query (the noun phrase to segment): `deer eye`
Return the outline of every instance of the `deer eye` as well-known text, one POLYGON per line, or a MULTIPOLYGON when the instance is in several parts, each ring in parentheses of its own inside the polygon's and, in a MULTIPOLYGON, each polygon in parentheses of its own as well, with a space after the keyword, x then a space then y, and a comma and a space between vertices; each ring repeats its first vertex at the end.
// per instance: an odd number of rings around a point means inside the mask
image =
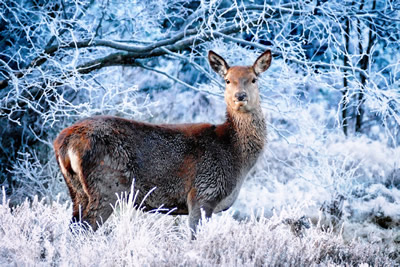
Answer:
POLYGON ((227 79, 225 80, 226 84, 230 84, 230 81, 227 79))
POLYGON ((252 82, 253 84, 256 83, 257 79, 255 78, 253 78, 252 82))

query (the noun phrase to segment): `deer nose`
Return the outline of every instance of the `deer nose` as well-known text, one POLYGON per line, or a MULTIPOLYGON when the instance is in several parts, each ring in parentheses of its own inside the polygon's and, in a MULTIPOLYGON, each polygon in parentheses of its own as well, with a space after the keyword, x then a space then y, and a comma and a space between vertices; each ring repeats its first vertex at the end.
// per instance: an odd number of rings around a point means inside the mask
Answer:
POLYGON ((239 101, 243 101, 247 100, 247 93, 245 92, 239 92, 235 94, 236 99, 239 101))

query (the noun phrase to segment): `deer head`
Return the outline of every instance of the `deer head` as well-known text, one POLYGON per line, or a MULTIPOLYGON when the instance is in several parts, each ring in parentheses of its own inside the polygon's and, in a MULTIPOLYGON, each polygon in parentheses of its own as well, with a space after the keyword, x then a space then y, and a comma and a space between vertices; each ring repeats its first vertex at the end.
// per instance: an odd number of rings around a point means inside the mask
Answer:
POLYGON ((222 57, 212 51, 209 51, 208 57, 210 65, 214 71, 224 78, 226 84, 225 95, 225 100, 229 108, 236 111, 243 112, 250 112, 259 106, 260 102, 258 85, 257 82, 258 76, 269 68, 271 61, 271 53, 269 49, 259 56, 252 66, 238 66, 230 67, 222 57))

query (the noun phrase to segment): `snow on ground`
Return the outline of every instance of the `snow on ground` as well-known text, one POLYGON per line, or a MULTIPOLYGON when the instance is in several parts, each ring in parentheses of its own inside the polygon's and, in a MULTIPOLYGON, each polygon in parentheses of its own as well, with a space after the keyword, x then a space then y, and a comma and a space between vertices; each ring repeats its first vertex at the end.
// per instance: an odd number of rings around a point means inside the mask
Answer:
POLYGON ((31 202, 26 202, 13 209, 9 209, 7 201, 4 196, 0 208, 0 266, 14 265, 43 266, 51 265, 74 266, 265 266, 288 265, 294 266, 341 265, 347 264, 358 265, 390 266, 396 264, 389 254, 391 250, 360 240, 345 240, 332 230, 324 230, 318 225, 308 224, 306 220, 287 220, 301 214, 301 210, 292 209, 276 214, 269 218, 262 216, 252 216, 243 221, 234 220, 231 212, 225 212, 202 225, 197 236, 197 240, 190 241, 185 217, 145 213, 134 211, 132 201, 123 201, 117 204, 117 211, 109 221, 95 233, 91 232, 80 232, 77 226, 71 232, 68 226, 71 209, 70 205, 56 201, 50 204, 36 198, 31 202))

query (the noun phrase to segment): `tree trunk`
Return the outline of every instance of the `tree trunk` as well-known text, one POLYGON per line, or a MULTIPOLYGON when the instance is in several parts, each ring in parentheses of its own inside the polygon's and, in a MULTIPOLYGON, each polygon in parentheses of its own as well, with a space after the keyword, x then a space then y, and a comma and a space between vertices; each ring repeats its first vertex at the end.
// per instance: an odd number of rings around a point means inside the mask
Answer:
MULTIPOLYGON (((357 28, 359 37, 359 52, 362 57, 360 61, 360 68, 365 71, 367 71, 370 60, 370 55, 373 43, 375 39, 372 30, 373 25, 371 20, 369 24, 368 43, 367 48, 365 52, 362 44, 361 33, 362 35, 360 21, 357 28)), ((367 77, 366 77, 364 72, 361 72, 360 75, 361 86, 357 94, 356 119, 355 132, 361 132, 363 118, 364 114, 364 110, 363 105, 365 101, 364 92, 366 84, 367 77)), ((372 6, 372 10, 375 10, 376 6, 376 0, 374 0, 372 6)), ((360 10, 362 10, 364 5, 364 1, 362 1, 360 6, 360 10)))
MULTIPOLYGON (((348 71, 344 70, 343 81, 343 91, 342 89, 343 99, 341 104, 342 114, 342 123, 343 131, 346 136, 348 135, 348 107, 346 101, 346 100, 348 96, 348 87, 347 72, 348 71)), ((345 51, 343 61, 344 66, 347 67, 349 66, 349 60, 348 55, 350 39, 350 19, 348 16, 346 19, 345 38, 345 51)))

